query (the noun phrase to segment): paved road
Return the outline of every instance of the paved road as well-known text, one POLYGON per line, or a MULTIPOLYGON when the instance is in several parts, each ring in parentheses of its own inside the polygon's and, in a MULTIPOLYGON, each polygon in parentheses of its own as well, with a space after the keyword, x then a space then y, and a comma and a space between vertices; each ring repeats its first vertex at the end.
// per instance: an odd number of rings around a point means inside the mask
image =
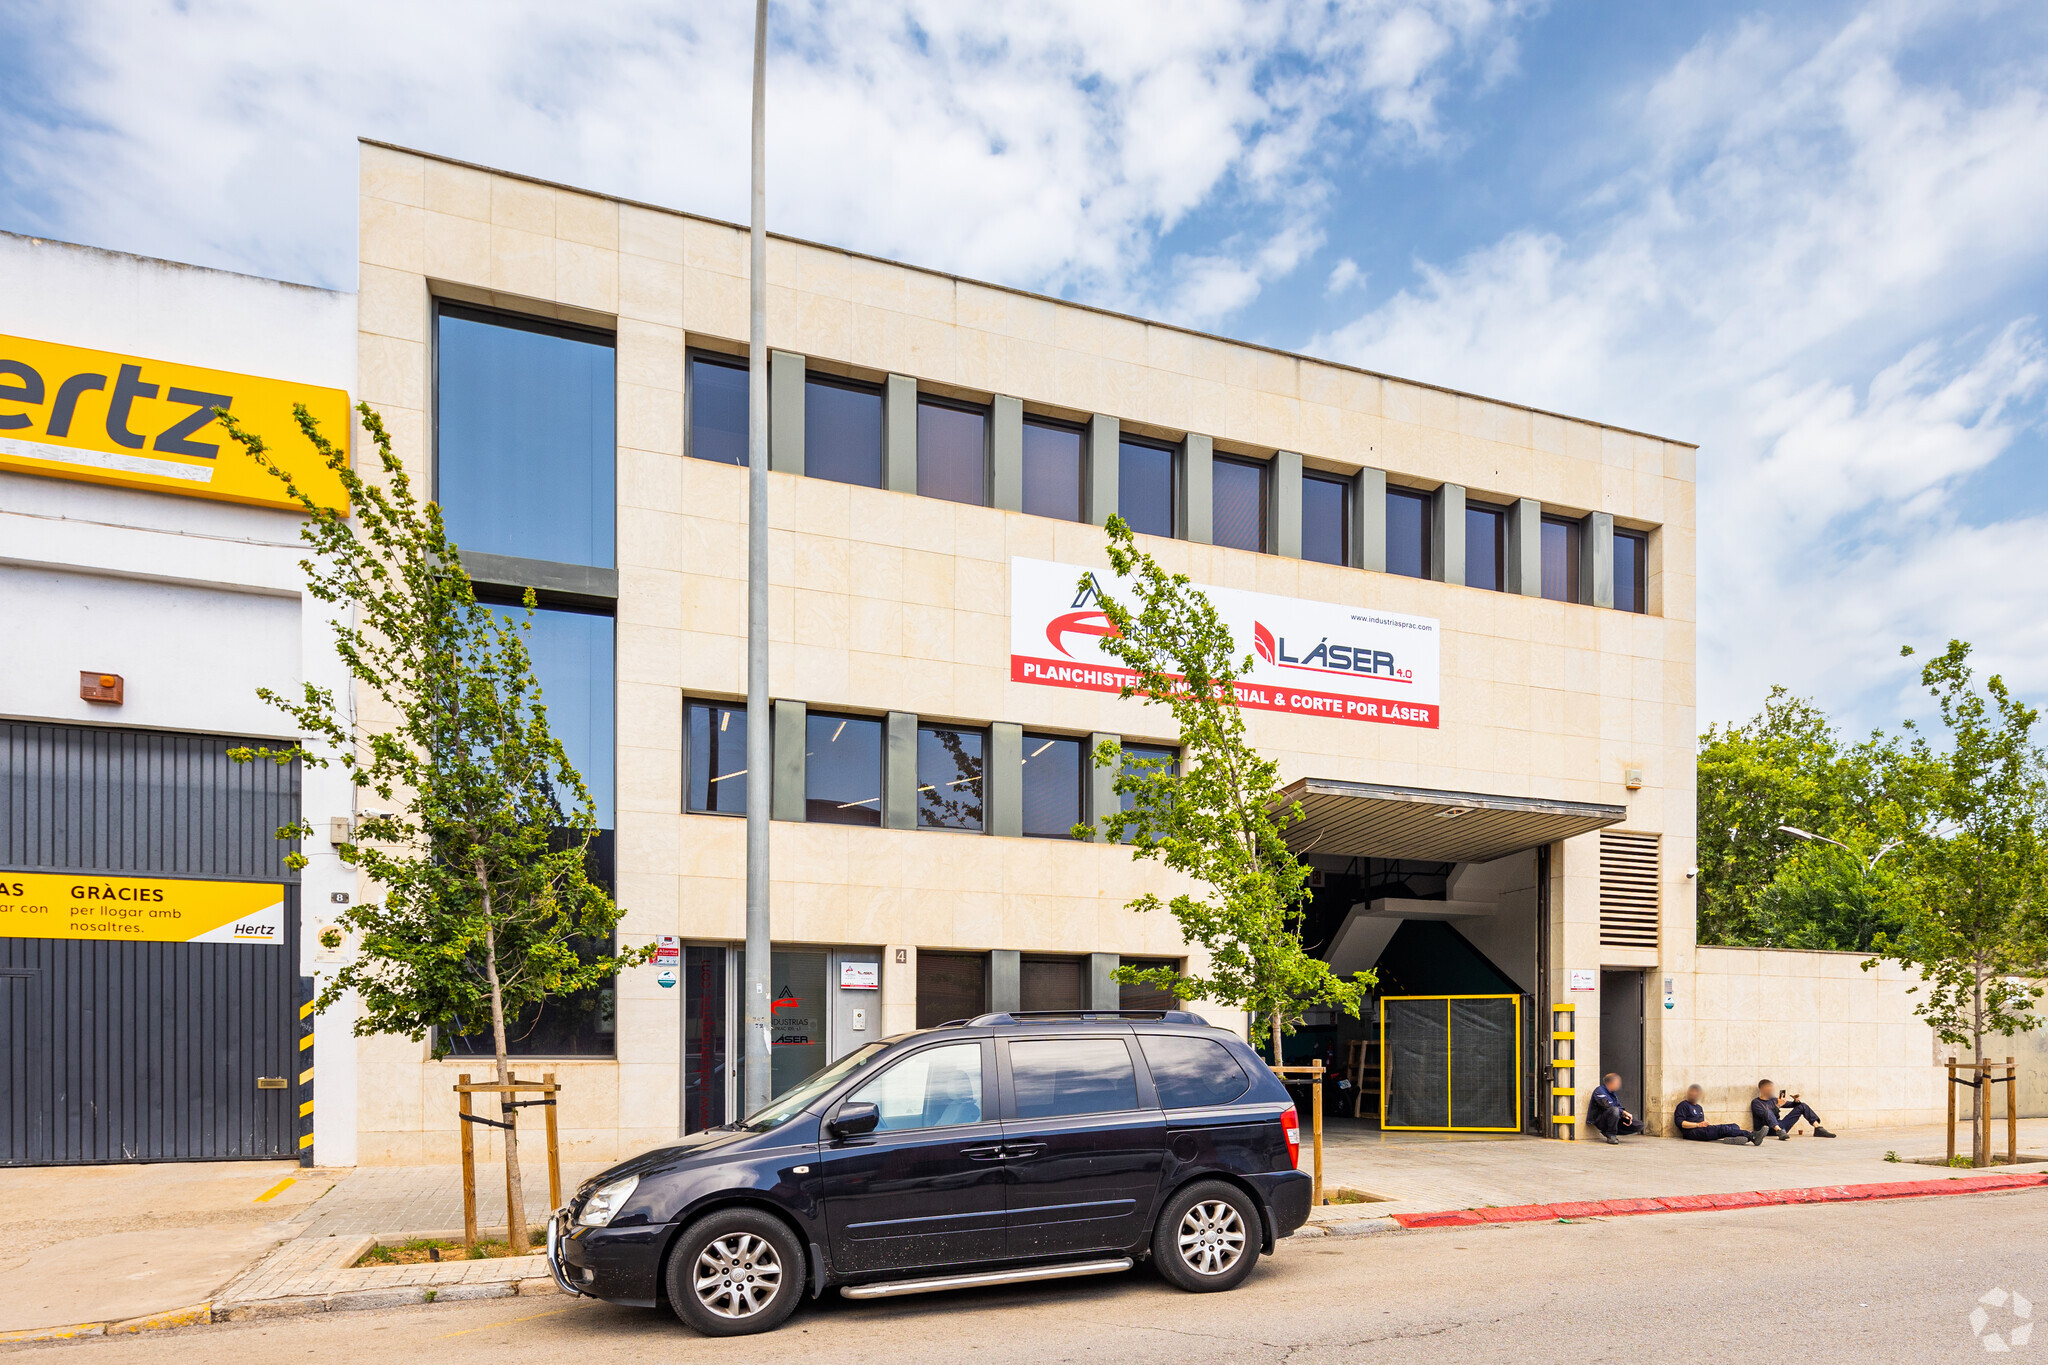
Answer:
MULTIPOLYGON (((698 1339, 665 1315, 576 1301, 524 1299, 341 1314, 20 1348, 87 1365, 347 1360, 353 1365, 412 1365, 456 1353, 505 1365, 632 1361, 746 1361, 750 1365, 932 1361, 978 1365, 1051 1362, 1313 1365, 1374 1361, 1535 1362, 1672 1359, 1728 1363, 1757 1356, 1866 1365, 1984 1359, 1968 1319, 1980 1296, 1996 1286, 2037 1300, 2048 1325, 2048 1191, 1399 1234, 1285 1244, 1238 1293, 1200 1297, 1179 1294, 1149 1274, 859 1305, 834 1298, 805 1308, 781 1333, 735 1345, 698 1339)), ((2015 1355, 2048 1354, 2048 1326, 2015 1355)), ((1991 1313, 1987 1332, 2012 1327, 2011 1307, 1991 1313)))

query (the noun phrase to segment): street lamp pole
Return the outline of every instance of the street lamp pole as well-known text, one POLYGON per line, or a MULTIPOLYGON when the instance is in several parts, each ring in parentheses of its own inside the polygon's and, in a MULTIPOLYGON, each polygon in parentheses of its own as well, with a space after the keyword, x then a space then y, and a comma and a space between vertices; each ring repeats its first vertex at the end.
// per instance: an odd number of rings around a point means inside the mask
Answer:
POLYGON ((765 99, 767 0, 756 0, 752 98, 748 451, 749 518, 748 557, 746 892, 742 1114, 753 1114, 773 1098, 770 1071, 771 979, 769 821, 772 758, 768 690, 768 380, 765 206, 765 99))

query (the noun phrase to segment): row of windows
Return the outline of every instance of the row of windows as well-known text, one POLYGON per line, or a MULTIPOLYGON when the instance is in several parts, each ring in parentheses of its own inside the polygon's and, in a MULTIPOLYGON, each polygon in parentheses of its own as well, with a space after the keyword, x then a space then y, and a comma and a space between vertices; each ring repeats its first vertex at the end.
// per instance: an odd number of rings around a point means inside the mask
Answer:
MULTIPOLYGON (((808 822, 876 826, 884 824, 885 721, 873 716, 810 711, 805 714, 804 817, 808 822)), ((988 730, 960 725, 919 723, 915 751, 915 824, 922 829, 984 831, 988 826, 986 811, 988 730)), ((1021 752, 1021 832, 1025 837, 1066 838, 1087 818, 1088 778, 1093 769, 1086 737, 1024 731, 1021 752)), ((691 701, 688 706, 685 810, 695 813, 744 815, 747 797, 747 715, 743 706, 691 701)), ((1162 746, 1128 743, 1122 746, 1126 771, 1141 763, 1178 764, 1178 751, 1162 746)))

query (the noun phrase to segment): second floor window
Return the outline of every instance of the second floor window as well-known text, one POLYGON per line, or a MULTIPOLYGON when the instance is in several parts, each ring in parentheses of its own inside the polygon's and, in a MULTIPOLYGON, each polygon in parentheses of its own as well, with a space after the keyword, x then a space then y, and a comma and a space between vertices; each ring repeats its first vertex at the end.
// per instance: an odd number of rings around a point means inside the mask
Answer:
POLYGON ((605 568, 614 566, 615 450, 614 346, 607 334, 519 316, 444 304, 436 318, 436 492, 451 539, 462 549, 503 556, 605 568))
POLYGON ((984 827, 983 798, 984 733, 979 730, 949 726, 921 725, 917 736, 917 819, 920 828, 979 831, 984 827))
POLYGON ((1581 529, 1578 522, 1563 518, 1544 517, 1541 527, 1541 595, 1550 600, 1576 602, 1580 600, 1579 571, 1581 529))
POLYGON ((723 464, 744 466, 748 464, 749 371, 743 363, 694 355, 689 366, 689 454, 695 458, 723 464))
POLYGON ((988 419, 986 411, 978 408, 921 399, 917 408, 917 491, 921 495, 979 506, 986 505, 988 419))
POLYGON ((880 389, 807 375, 805 385, 804 448, 805 474, 811 477, 870 487, 883 485, 883 404, 880 389))
POLYGON ((1500 591, 1504 588, 1503 574, 1505 561, 1504 547, 1506 518, 1502 509, 1468 502, 1465 511, 1465 585, 1500 591))
POLYGON ((1070 838, 1074 826, 1082 820, 1082 788, 1087 765, 1085 740, 1074 737, 1026 733, 1023 738, 1022 831, 1026 837, 1070 838))
POLYGON ((1060 424, 1027 420, 1023 425, 1022 466, 1022 510, 1029 514, 1073 521, 1083 520, 1083 430, 1060 424))
POLYGON ((1301 550, 1303 559, 1337 565, 1348 564, 1349 527, 1352 480, 1338 476, 1305 471, 1302 481, 1301 550))
POLYGON ((688 761, 686 810, 696 812, 744 815, 746 805, 747 783, 747 713, 744 707, 692 702, 688 708, 688 761))
POLYGON ((1177 532, 1175 511, 1176 453, 1172 448, 1126 439, 1120 443, 1118 512, 1135 532, 1172 538, 1177 532))
POLYGON ((1431 577, 1430 548, 1430 495, 1412 490, 1389 487, 1386 492, 1386 533, 1385 538, 1386 568, 1388 572, 1418 578, 1431 577))
POLYGON ((1647 612, 1645 588, 1647 537, 1641 533, 1616 530, 1614 534, 1614 605, 1616 609, 1639 613, 1647 612))
POLYGON ((805 806, 807 822, 880 826, 882 819, 882 776, 883 723, 878 719, 813 712, 806 716, 805 806))
POLYGON ((1215 545, 1254 551, 1266 550, 1265 537, 1267 486, 1267 466, 1262 462, 1218 456, 1214 459, 1212 469, 1212 538, 1215 545))

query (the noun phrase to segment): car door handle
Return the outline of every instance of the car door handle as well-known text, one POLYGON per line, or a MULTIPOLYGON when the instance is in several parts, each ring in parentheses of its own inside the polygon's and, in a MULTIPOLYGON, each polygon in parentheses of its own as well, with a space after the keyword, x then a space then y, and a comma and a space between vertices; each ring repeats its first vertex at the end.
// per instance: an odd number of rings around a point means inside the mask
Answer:
POLYGON ((999 1161, 1005 1158, 1002 1147, 998 1145, 983 1146, 961 1149, 961 1154, 973 1160, 980 1161, 999 1161))
POLYGON ((1005 1153, 1008 1158, 1026 1158, 1038 1155, 1045 1150, 1045 1143, 1023 1143, 1021 1144, 1005 1144, 1005 1153))

